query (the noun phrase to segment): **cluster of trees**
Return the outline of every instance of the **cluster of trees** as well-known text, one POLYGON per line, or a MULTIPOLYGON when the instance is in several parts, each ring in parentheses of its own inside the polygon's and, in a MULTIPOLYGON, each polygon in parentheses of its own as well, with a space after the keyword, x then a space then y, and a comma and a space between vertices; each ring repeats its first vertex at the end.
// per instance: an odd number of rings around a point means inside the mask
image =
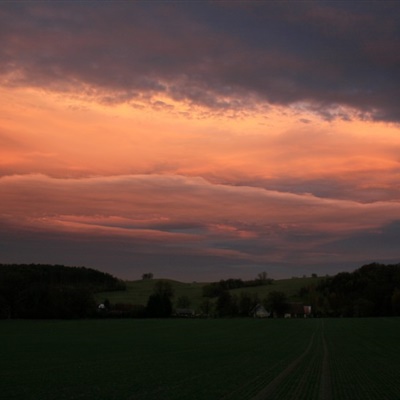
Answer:
POLYGON ((244 281, 241 279, 235 279, 221 280, 218 282, 213 282, 203 287, 203 296, 205 297, 212 298, 217 297, 228 290, 249 287, 268 285, 273 283, 273 279, 268 278, 266 271, 262 273, 258 274, 257 278, 253 280, 244 281))
POLYGON ((250 312, 256 305, 260 303, 260 300, 257 294, 250 294, 245 292, 241 292, 239 296, 231 294, 227 291, 223 291, 225 292, 221 292, 217 298, 215 305, 215 314, 220 317, 228 317, 245 316, 249 316, 250 312))
POLYGON ((111 275, 93 269, 82 267, 68 267, 61 265, 44 265, 36 264, 24 265, 0 264, 0 318, 81 318, 93 315, 96 311, 96 303, 93 296, 95 292, 122 290, 126 288, 124 283, 111 275))
POLYGON ((325 279, 316 284, 302 288, 299 294, 307 303, 312 305, 314 312, 323 316, 367 317, 386 316, 400 316, 400 264, 388 265, 373 263, 362 267, 351 273, 347 272, 343 272, 331 277, 325 279))
POLYGON ((257 305, 262 305, 270 312, 278 316, 282 316, 287 311, 289 307, 288 299, 285 293, 278 291, 271 291, 265 298, 260 299, 257 293, 241 292, 238 296, 227 291, 223 291, 217 298, 215 304, 206 301, 202 304, 207 306, 202 310, 205 314, 212 315, 219 317, 245 317, 250 316, 252 312, 257 305))
POLYGON ((146 306, 142 305, 136 305, 128 303, 117 303, 113 304, 106 298, 98 310, 97 316, 101 317, 110 318, 163 318, 170 317, 173 312, 173 304, 172 300, 174 295, 173 289, 171 285, 168 281, 160 280, 155 283, 153 292, 149 297, 146 306))
MULTIPOLYGON (((248 317, 254 308, 259 304, 263 304, 265 308, 278 315, 282 315, 288 309, 289 305, 287 297, 283 292, 276 291, 270 292, 266 298, 262 299, 255 293, 242 292, 238 295, 230 293, 229 289, 221 290, 216 299, 210 300, 206 295, 204 300, 200 305, 200 314, 204 316, 225 317, 248 317)), ((150 295, 143 316, 148 317, 156 317, 158 318, 171 316, 173 312, 173 299, 174 293, 170 283, 167 281, 157 281, 154 287, 153 294, 150 295)), ((186 296, 180 296, 176 302, 176 308, 187 309, 191 304, 190 299, 186 296)), ((238 280, 228 280, 227 282, 231 283, 238 280)))
POLYGON ((171 316, 173 309, 172 299, 174 294, 171 284, 169 282, 160 280, 156 282, 153 293, 149 296, 145 312, 146 317, 153 317, 162 318, 171 316))

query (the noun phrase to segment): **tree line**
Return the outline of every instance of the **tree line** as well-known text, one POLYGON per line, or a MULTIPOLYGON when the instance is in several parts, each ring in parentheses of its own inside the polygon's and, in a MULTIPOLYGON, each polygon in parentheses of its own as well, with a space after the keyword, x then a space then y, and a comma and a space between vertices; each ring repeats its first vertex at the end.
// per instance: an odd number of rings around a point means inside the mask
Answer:
POLYGON ((353 272, 343 272, 331 277, 328 277, 322 280, 317 284, 310 285, 301 289, 299 294, 307 304, 311 304, 314 311, 317 315, 323 316, 340 317, 369 317, 392 316, 400 316, 400 264, 385 265, 385 264, 372 263, 361 267, 353 272))
POLYGON ((210 303, 206 309, 203 305, 208 305, 208 301, 206 299, 202 304, 204 312, 208 311, 209 315, 219 317, 247 317, 251 316, 256 306, 262 305, 267 311, 276 316, 282 316, 289 308, 289 302, 285 293, 280 291, 273 291, 263 298, 260 298, 257 293, 251 293, 244 291, 240 292, 238 295, 230 293, 229 291, 223 291, 217 296, 215 303, 210 303))
POLYGON ((257 279, 244 281, 241 279, 233 279, 221 280, 218 282, 213 282, 209 284, 204 286, 202 290, 203 292, 203 297, 207 297, 212 298, 220 296, 223 293, 229 290, 248 287, 253 287, 258 286, 269 285, 273 283, 273 279, 268 278, 266 271, 258 274, 257 279))
POLYGON ((107 291, 122 290, 126 289, 125 283, 109 274, 85 267, 67 267, 62 265, 22 264, 0 264, 0 318, 82 318, 92 316, 96 310, 96 304, 93 293, 107 291))
MULTIPOLYGON (((157 280, 145 306, 123 303, 112 304, 106 299, 99 310, 94 297, 94 293, 126 289, 125 283, 109 274, 85 267, 66 267, 62 265, 50 265, 32 264, 28 265, 0 264, 0 318, 37 318, 138 317, 152 317, 161 318, 173 316, 174 309, 190 310, 192 300, 187 296, 181 296, 176 299, 174 308, 174 290, 167 280, 157 280)), ((302 288, 298 294, 305 304, 312 306, 313 314, 317 316, 339 317, 400 316, 400 264, 388 265, 373 263, 362 267, 352 272, 343 272, 316 282, 302 288)), ((289 308, 288 298, 284 292, 272 291, 264 298, 260 298, 258 294, 242 291, 238 294, 232 294, 231 289, 243 288, 274 283, 264 272, 251 282, 238 279, 223 280, 205 285, 203 291, 203 300, 196 312, 200 315, 218 317, 248 317, 256 305, 262 305, 269 311, 278 316, 283 315, 289 308)), ((148 274, 144 279, 152 279, 152 275, 148 274)))

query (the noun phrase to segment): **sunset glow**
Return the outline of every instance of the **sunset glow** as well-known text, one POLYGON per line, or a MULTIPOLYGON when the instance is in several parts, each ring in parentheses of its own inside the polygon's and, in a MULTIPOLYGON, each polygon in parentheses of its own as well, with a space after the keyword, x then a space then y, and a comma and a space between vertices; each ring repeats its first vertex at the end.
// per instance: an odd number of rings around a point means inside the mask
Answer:
POLYGON ((209 280, 230 277, 251 278, 265 270, 273 278, 340 272, 371 262, 400 262, 400 115, 398 107, 400 59, 393 50, 400 42, 399 4, 391 2, 264 3, 260 2, 182 3, 137 2, 33 3, 4 4, 0 8, 2 48, 0 52, 0 263, 48 263, 94 267, 133 280, 150 271, 156 276, 188 280, 209 280))

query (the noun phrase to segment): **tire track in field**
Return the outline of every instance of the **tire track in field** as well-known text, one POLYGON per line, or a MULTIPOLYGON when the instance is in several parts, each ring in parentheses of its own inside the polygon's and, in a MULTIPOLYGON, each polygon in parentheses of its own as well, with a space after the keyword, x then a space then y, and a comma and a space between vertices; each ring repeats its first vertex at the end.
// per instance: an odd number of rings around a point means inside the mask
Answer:
POLYGON ((322 369, 320 387, 319 396, 319 400, 332 400, 332 394, 331 373, 329 363, 329 353, 328 348, 325 337, 324 326, 324 321, 322 321, 322 330, 321 334, 322 336, 323 350, 323 354, 322 369))
MULTIPOLYGON (((300 364, 294 372, 301 376, 297 380, 293 385, 291 390, 286 394, 284 398, 288 400, 290 399, 293 400, 305 399, 309 400, 315 398, 316 393, 318 393, 318 384, 314 379, 319 373, 321 362, 319 362, 321 355, 315 351, 311 351, 312 355, 302 362, 301 367, 300 364)), ((313 346, 313 350, 316 348, 313 346)))
POLYGON ((281 393, 282 386, 288 383, 290 384, 290 380, 296 375, 300 375, 300 379, 290 391, 292 398, 304 397, 302 390, 306 389, 308 383, 311 378, 313 373, 318 374, 318 369, 320 372, 319 390, 317 387, 313 397, 321 400, 332 400, 332 388, 328 346, 324 334, 324 324, 322 320, 320 327, 317 332, 313 334, 307 347, 304 352, 295 359, 277 376, 265 387, 261 391, 251 398, 251 400, 259 400, 285 398, 290 396, 288 392, 283 398, 281 393), (301 373, 298 369, 302 368, 301 373))
POLYGON ((298 366, 301 362, 310 352, 313 346, 314 341, 315 337, 315 332, 312 336, 308 345, 304 352, 294 360, 275 378, 263 389, 256 395, 251 398, 251 400, 264 400, 269 398, 281 385, 298 366))

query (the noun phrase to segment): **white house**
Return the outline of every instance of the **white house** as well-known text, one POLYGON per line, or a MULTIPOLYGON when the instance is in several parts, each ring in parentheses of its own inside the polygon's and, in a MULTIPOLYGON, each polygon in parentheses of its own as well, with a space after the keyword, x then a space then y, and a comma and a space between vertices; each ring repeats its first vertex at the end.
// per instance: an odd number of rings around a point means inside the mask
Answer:
POLYGON ((257 304, 253 309, 251 312, 251 315, 255 318, 267 318, 271 315, 270 314, 261 304, 257 304))

